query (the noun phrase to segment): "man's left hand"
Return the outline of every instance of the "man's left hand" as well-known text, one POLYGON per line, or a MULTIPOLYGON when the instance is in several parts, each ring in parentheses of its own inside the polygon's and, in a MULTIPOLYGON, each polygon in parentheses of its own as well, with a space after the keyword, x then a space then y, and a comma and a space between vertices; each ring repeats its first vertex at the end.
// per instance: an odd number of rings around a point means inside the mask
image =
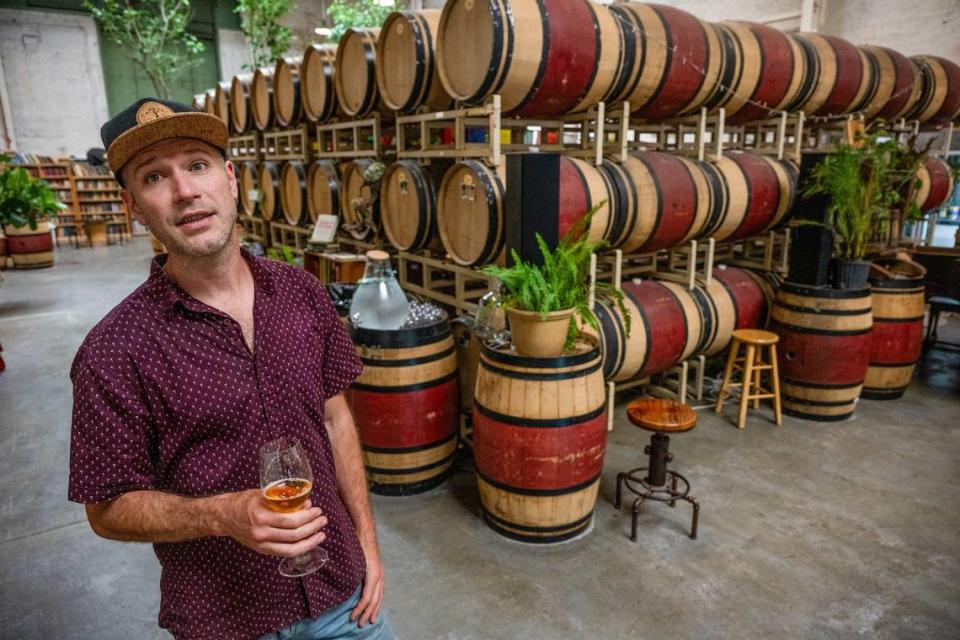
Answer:
POLYGON ((362 627, 368 623, 375 623, 379 615, 384 592, 384 579, 382 566, 378 554, 367 558, 367 568, 361 598, 358 604, 353 610, 350 617, 352 621, 358 621, 358 626, 362 627))

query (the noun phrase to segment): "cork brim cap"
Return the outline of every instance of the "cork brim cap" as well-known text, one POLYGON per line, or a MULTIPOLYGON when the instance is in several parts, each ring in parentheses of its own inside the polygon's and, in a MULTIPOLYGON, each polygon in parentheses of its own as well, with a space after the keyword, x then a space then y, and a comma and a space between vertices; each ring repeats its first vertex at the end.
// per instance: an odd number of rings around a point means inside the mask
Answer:
POLYGON ((169 106, 180 107, 174 103, 144 100, 139 102, 107 124, 102 130, 102 137, 107 138, 111 129, 125 129, 110 141, 107 151, 107 162, 112 171, 116 174, 140 151, 160 141, 177 138, 188 138, 204 141, 223 151, 228 149, 228 131, 225 122, 212 115, 187 108, 173 110, 169 106))

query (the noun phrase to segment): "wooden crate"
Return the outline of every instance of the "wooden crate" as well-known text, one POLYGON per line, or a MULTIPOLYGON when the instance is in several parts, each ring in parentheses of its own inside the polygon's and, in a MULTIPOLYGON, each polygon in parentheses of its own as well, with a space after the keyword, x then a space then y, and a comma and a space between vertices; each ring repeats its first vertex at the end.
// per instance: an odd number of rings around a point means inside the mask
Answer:
POLYGON ((370 118, 359 120, 350 120, 319 125, 316 126, 316 157, 326 159, 382 158, 390 150, 383 143, 384 130, 381 115, 375 112, 370 118))
POLYGON ((268 160, 279 161, 290 160, 307 162, 312 154, 308 127, 304 125, 296 128, 280 130, 263 133, 263 159, 268 160))
POLYGON ((332 252, 319 252, 307 250, 303 252, 304 264, 304 269, 325 283, 342 282, 356 282, 363 276, 365 265, 364 256, 350 253, 332 252))
POLYGON ((262 159, 261 149, 260 134, 256 132, 252 132, 248 134, 229 137, 228 144, 228 158, 232 161, 249 161, 258 162, 262 159))

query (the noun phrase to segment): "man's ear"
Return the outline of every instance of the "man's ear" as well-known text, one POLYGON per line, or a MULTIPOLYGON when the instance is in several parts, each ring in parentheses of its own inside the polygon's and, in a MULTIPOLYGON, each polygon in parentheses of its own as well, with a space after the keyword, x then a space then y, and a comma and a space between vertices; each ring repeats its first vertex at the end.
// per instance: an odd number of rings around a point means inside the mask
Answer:
POLYGON ((235 166, 230 160, 225 160, 225 168, 233 199, 237 201, 238 195, 238 185, 235 166))
POLYGON ((145 226, 147 226, 140 208, 137 204, 132 194, 128 189, 124 188, 121 192, 121 196, 132 216, 139 222, 145 226))

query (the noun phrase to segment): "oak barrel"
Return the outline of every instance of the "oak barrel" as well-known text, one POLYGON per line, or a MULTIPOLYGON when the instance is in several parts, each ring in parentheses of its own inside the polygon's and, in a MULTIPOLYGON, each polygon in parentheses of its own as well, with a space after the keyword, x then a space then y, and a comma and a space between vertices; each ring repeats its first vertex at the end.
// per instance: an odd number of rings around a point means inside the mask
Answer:
POLYGON ((281 205, 281 184, 279 170, 276 163, 269 161, 261 163, 259 170, 258 180, 260 195, 260 216, 267 221, 279 220, 281 205))
POLYGON ((793 35, 801 48, 806 60, 803 87, 794 102, 785 108, 789 111, 803 111, 809 115, 832 116, 854 112, 860 109, 873 95, 876 78, 864 53, 851 43, 839 37, 807 32, 793 35))
POLYGON ((254 73, 250 93, 250 109, 254 128, 262 132, 272 127, 274 123, 273 96, 273 68, 259 68, 254 73))
POLYGON ((443 246, 453 260, 462 265, 480 265, 494 262, 503 250, 504 242, 505 163, 501 163, 497 168, 491 168, 478 161, 468 160, 453 165, 444 175, 438 191, 438 229, 443 246))
POLYGON ((873 323, 871 342, 871 353, 861 397, 878 400, 888 400, 902 397, 912 378, 915 366, 922 354, 924 318, 925 314, 925 286, 922 278, 888 278, 870 277, 872 303, 873 323))
POLYGON ((912 59, 918 64, 921 74, 921 91, 916 106, 906 117, 910 120, 914 118, 924 123, 941 124, 955 120, 960 116, 960 66, 953 62, 936 56, 913 56, 912 59))
POLYGON ((388 166, 381 181, 380 202, 382 222, 385 234, 392 245, 402 251, 415 252, 426 249, 437 251, 443 249, 437 229, 437 189, 449 164, 437 163, 422 165, 412 160, 400 160, 388 166))
POLYGON ((315 160, 310 164, 307 175, 308 188, 307 195, 307 210, 311 222, 315 222, 319 215, 340 215, 340 180, 337 172, 337 168, 333 161, 327 160, 315 160))
POLYGON ((246 215, 251 216, 255 215, 260 196, 259 170, 257 164, 251 161, 244 161, 239 164, 239 178, 238 183, 240 213, 246 215))
POLYGON ((214 114, 224 122, 232 132, 232 122, 230 106, 231 87, 231 83, 226 81, 219 81, 214 88, 214 114))
POLYGON ((384 22, 377 44, 378 63, 376 67, 377 81, 383 103, 391 109, 405 114, 412 113, 422 106, 431 111, 440 111, 452 106, 452 98, 447 94, 440 81, 436 60, 436 38, 442 11, 434 10, 393 12, 384 22))
MULTIPOLYGON (((344 225, 363 227, 365 222, 379 228, 381 218, 379 193, 375 191, 372 185, 368 183, 364 175, 375 161, 361 158, 348 163, 343 173, 340 202, 344 225)), ((368 233, 374 229, 368 226, 364 233, 368 233)))
POLYGON ((411 495, 424 492, 442 483, 448 475, 456 449, 459 424, 459 401, 456 352, 449 321, 445 319, 439 323, 421 328, 384 331, 351 327, 352 337, 364 366, 363 372, 346 393, 360 434, 364 458, 373 492, 382 495, 411 495))
POLYGON ((917 177, 920 182, 915 194, 915 201, 923 213, 937 208, 944 204, 953 192, 953 176, 950 165, 940 158, 928 157, 918 170, 917 177))
POLYGON ((335 83, 337 99, 341 109, 345 114, 357 118, 363 118, 380 109, 380 98, 376 77, 376 43, 381 29, 348 29, 341 38, 336 55, 335 83))
POLYGON ((309 45, 305 50, 300 70, 300 86, 302 111, 304 118, 313 123, 324 124, 336 114, 338 106, 334 79, 336 64, 336 46, 326 45, 309 45))
POLYGON ((289 57, 282 57, 277 60, 273 72, 273 92, 272 96, 274 118, 278 127, 289 127, 300 123, 302 111, 300 89, 300 70, 302 57, 289 57))
POLYGON ((870 289, 844 290, 809 287, 787 282, 780 287, 772 313, 771 330, 780 336, 778 354, 783 410, 790 415, 816 421, 836 421, 845 419, 853 415, 870 362, 872 317, 870 289))
POLYGON ((567 540, 586 531, 591 522, 600 484, 606 437, 606 396, 599 349, 593 341, 580 343, 571 355, 552 358, 521 357, 512 352, 483 348, 477 377, 473 413, 474 454, 483 514, 488 525, 501 535, 522 541, 542 544, 567 540))
POLYGON ((230 97, 230 114, 234 132, 240 134, 244 133, 252 127, 252 119, 250 113, 250 94, 253 77, 252 73, 238 75, 233 77, 231 84, 230 97))
POLYGON ((31 229, 29 225, 21 227, 4 226, 4 231, 6 235, 6 250, 12 259, 14 268, 19 269, 26 269, 50 267, 54 264, 54 247, 51 231, 52 225, 45 221, 38 221, 36 229, 31 229))
POLYGON ((711 283, 705 288, 696 287, 692 292, 700 308, 703 325, 703 336, 696 352, 710 357, 722 352, 730 344, 733 332, 739 329, 762 329, 766 327, 775 295, 775 290, 771 282, 762 275, 746 269, 732 267, 714 269, 711 283))
POLYGON ((281 187, 280 191, 281 207, 283 217, 287 224, 297 226, 307 223, 309 219, 307 202, 308 196, 308 188, 305 169, 302 163, 298 161, 288 161, 283 166, 281 172, 281 187))
POLYGON ((882 118, 889 121, 900 118, 913 109, 920 97, 921 83, 919 66, 911 59, 896 51, 881 46, 864 46, 860 48, 877 70, 877 89, 871 101, 866 104, 863 109, 865 118, 882 118))

